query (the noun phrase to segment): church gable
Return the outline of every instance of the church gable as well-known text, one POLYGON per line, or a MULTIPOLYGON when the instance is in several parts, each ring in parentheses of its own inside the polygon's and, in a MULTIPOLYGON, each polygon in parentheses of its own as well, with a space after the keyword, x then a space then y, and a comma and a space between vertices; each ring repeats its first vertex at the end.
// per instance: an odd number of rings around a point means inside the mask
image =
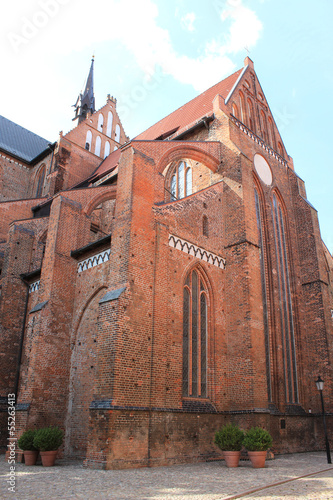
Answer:
POLYGON ((252 60, 247 57, 245 60, 245 68, 225 102, 229 113, 263 141, 283 158, 288 160, 289 158, 268 103, 255 71, 252 60))
MULTIPOLYGON (((332 393, 331 341, 332 335, 332 259, 327 250, 323 253, 317 216, 305 198, 305 186, 291 169, 292 161, 286 152, 250 58, 246 58, 244 67, 175 111, 128 143, 116 110, 116 100, 109 96, 103 108, 88 110, 75 128, 60 138, 48 161, 33 166, 33 192, 37 199, 0 203, 2 219, 0 254, 2 296, 0 302, 0 400, 15 392, 20 413, 16 431, 18 437, 25 429, 54 424, 65 431, 64 453, 73 458, 85 459, 85 465, 107 468, 148 466, 221 458, 214 444, 214 433, 229 417, 244 429, 264 424, 273 435, 275 453, 319 450, 323 440, 314 441, 308 427, 319 427, 320 411, 314 380, 322 372, 328 393, 332 393)), ((6 445, 7 413, 0 411, 0 447, 6 445)), ((80 104, 87 94, 93 104, 92 79, 88 82, 80 104)))
POLYGON ((117 149, 128 140, 116 109, 117 100, 108 94, 106 104, 101 108, 92 114, 88 113, 86 118, 82 121, 73 129, 64 136, 68 140, 72 142, 103 159, 107 157, 112 152, 117 149))

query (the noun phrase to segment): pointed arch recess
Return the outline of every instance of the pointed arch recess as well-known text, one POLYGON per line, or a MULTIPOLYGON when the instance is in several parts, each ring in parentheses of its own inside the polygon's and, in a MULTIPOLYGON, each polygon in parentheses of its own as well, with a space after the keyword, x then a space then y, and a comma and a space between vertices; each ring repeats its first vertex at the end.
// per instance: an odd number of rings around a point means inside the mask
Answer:
POLYGON ((201 163, 214 172, 217 172, 220 164, 220 160, 210 154, 203 151, 198 148, 191 146, 182 145, 176 147, 169 151, 162 157, 157 166, 158 171, 162 173, 169 164, 176 161, 186 158, 192 160, 197 161, 201 163))
POLYGON ((202 399, 212 398, 214 391, 214 379, 212 371, 214 356, 214 334, 215 336, 213 316, 214 311, 213 300, 213 289, 210 280, 204 267, 201 263, 193 262, 187 266, 183 273, 182 279, 183 301, 183 360, 182 383, 182 393, 184 398, 197 398, 202 399), (195 370, 197 375, 193 373, 193 350, 191 349, 193 328, 192 319, 190 319, 190 327, 186 321, 186 316, 193 318, 192 297, 193 289, 192 276, 194 272, 199 277, 197 304, 198 311, 197 324, 197 342, 200 341, 201 343, 196 352, 197 362, 195 370), (204 353, 202 346, 202 329, 204 325, 202 322, 202 306, 205 310, 205 342, 204 353), (198 390, 196 391, 193 384, 193 375, 198 376, 196 383, 198 390), (202 303, 201 299, 201 295, 205 295, 202 303), (187 308, 191 306, 191 311, 187 308), (185 335, 187 330, 188 336, 185 335), (203 286, 199 285, 201 282, 203 286))
POLYGON ((67 423, 66 444, 67 451, 73 456, 83 457, 86 453, 87 444, 87 439, 89 428, 89 407, 90 403, 93 398, 93 390, 96 377, 96 371, 98 367, 95 341, 98 333, 99 297, 107 287, 105 284, 95 290, 80 309, 71 337, 72 351, 70 363, 70 374, 67 415, 66 419, 67 423))
POLYGON ((117 192, 116 187, 112 186, 108 190, 103 192, 104 193, 99 193, 88 202, 85 206, 83 210, 83 213, 88 216, 90 216, 93 211, 99 204, 111 199, 115 199, 116 198, 116 194, 117 192))
POLYGON ((278 287, 280 307, 280 315, 279 319, 282 339, 283 369, 285 388, 285 403, 297 404, 299 400, 298 381, 296 342, 297 333, 296 308, 293 291, 295 284, 292 277, 294 276, 291 254, 290 236, 286 206, 283 199, 278 189, 274 189, 271 196, 272 216, 273 220, 275 249, 278 283, 278 287))
POLYGON ((89 297, 86 301, 79 309, 74 325, 72 332, 71 339, 71 341, 72 345, 75 341, 77 334, 78 329, 82 320, 84 314, 87 309, 91 303, 95 298, 103 289, 107 290, 107 286, 106 284, 98 287, 89 297))
POLYGON ((257 172, 253 171, 254 186, 255 206, 257 225, 259 249, 261 283, 263 310, 263 319, 264 333, 266 374, 267 392, 269 402, 272 402, 273 397, 272 378, 272 348, 273 340, 271 336, 271 317, 270 313, 271 293, 271 283, 269 267, 269 261, 270 257, 269 252, 269 248, 267 244, 268 238, 267 217, 262 187, 258 177, 257 172))

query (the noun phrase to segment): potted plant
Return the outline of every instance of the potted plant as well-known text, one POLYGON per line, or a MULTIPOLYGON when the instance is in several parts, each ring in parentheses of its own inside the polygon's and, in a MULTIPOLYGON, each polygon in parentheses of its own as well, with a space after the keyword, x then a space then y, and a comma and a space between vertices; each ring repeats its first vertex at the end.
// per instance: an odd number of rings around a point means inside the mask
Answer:
POLYGON ((272 438, 269 432, 263 428, 257 427, 253 427, 247 432, 246 432, 243 444, 247 450, 253 467, 257 468, 261 468, 265 467, 265 462, 268 448, 272 445, 272 438))
POLYGON ((39 449, 42 461, 43 466, 52 466, 54 465, 58 449, 61 445, 63 440, 63 434, 62 430, 57 427, 53 427, 51 426, 37 430, 33 443, 35 447, 39 449))
POLYGON ((39 451, 34 445, 34 439, 36 432, 35 430, 26 430, 21 436, 18 440, 18 447, 23 451, 25 464, 29 466, 31 465, 35 465, 37 460, 39 451))
POLYGON ((221 428, 221 430, 216 432, 214 441, 219 447, 223 451, 223 455, 225 460, 228 467, 237 467, 239 463, 242 445, 243 445, 244 436, 244 432, 236 426, 231 424, 227 424, 221 428))

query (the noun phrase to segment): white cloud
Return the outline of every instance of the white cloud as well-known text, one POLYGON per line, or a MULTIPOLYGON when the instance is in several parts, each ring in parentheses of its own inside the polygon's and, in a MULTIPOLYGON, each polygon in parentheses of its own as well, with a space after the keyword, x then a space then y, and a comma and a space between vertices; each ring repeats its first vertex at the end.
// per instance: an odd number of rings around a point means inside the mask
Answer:
MULTIPOLYGON (((134 77, 132 83, 128 79, 127 61, 135 62, 145 75, 151 75, 156 67, 183 84, 190 84, 198 91, 203 91, 235 70, 233 58, 236 53, 254 46, 259 38, 263 26, 253 11, 243 5, 241 0, 230 0, 222 3, 221 20, 221 36, 217 38, 207 39, 198 56, 191 56, 182 52, 182 44, 172 40, 169 31, 159 24, 157 0, 128 0, 124 3, 120 0, 97 0, 92 4, 90 0, 18 0, 4 5, 4 13, 0 41, 3 51, 2 62, 12 82, 6 91, 8 103, 4 103, 3 112, 11 115, 14 120, 20 120, 13 114, 13 101, 17 107, 17 114, 23 113, 17 95, 40 101, 44 107, 52 95, 60 101, 68 99, 68 90, 66 86, 69 76, 59 70, 63 55, 68 63, 68 55, 74 53, 73 62, 77 55, 91 50, 91 55, 97 48, 96 61, 98 60, 98 50, 102 47, 107 48, 119 57, 119 64, 114 75, 117 80, 124 77, 121 72, 122 66, 126 71, 126 84, 135 86, 134 77), (67 94, 60 97, 60 89, 67 94)), ((197 19, 196 12, 190 12, 182 17, 182 24, 189 32, 193 32, 197 19)), ((201 35, 204 41, 207 36, 207 30, 201 35)))
POLYGON ((196 17, 195 13, 191 12, 192 13, 187 13, 186 15, 182 17, 181 22, 182 26, 184 29, 189 31, 192 32, 195 30, 194 25, 195 19, 196 21, 196 17))
POLYGON ((263 27, 255 12, 242 4, 240 0, 237 3, 222 11, 221 16, 222 23, 223 22, 230 18, 232 21, 224 50, 228 53, 233 54, 244 50, 244 47, 251 48, 255 46, 261 34, 263 27))
MULTIPOLYGON (((204 53, 196 58, 192 58, 181 53, 180 45, 173 47, 168 30, 160 27, 158 23, 158 9, 154 0, 127 0, 126 4, 118 0, 97 0, 93 9, 89 0, 39 0, 27 10, 26 4, 21 2, 21 15, 15 10, 14 22, 10 23, 7 35, 7 43, 12 45, 11 52, 17 52, 16 57, 25 60, 30 47, 36 46, 40 56, 56 56, 73 51, 80 51, 92 45, 110 41, 120 41, 135 58, 139 67, 145 72, 158 65, 167 73, 180 82, 192 84, 197 90, 201 90, 227 75, 234 67, 231 57, 238 52, 254 46, 258 40, 263 26, 254 12, 242 4, 242 0, 228 0, 221 14, 222 27, 231 20, 229 30, 225 29, 225 33, 222 39, 214 39, 207 42, 204 53), (14 48, 15 35, 22 37, 22 44, 19 37, 14 48), (31 34, 29 39, 25 36, 29 33, 29 25, 31 34), (89 10, 89 24, 86 15, 89 10), (36 26, 39 20, 41 26, 36 26)), ((182 17, 182 24, 189 32, 194 31, 195 13, 191 12, 182 17)))

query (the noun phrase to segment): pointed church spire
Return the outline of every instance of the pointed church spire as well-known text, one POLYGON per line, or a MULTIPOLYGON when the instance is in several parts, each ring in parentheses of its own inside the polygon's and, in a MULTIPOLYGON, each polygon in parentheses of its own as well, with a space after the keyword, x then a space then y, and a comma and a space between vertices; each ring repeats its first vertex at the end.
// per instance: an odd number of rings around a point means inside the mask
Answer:
POLYGON ((86 83, 84 93, 80 93, 74 106, 75 108, 75 117, 72 119, 74 120, 78 119, 78 123, 81 123, 86 117, 88 112, 93 114, 95 111, 95 102, 93 84, 94 61, 94 57, 93 55, 90 68, 86 83))

